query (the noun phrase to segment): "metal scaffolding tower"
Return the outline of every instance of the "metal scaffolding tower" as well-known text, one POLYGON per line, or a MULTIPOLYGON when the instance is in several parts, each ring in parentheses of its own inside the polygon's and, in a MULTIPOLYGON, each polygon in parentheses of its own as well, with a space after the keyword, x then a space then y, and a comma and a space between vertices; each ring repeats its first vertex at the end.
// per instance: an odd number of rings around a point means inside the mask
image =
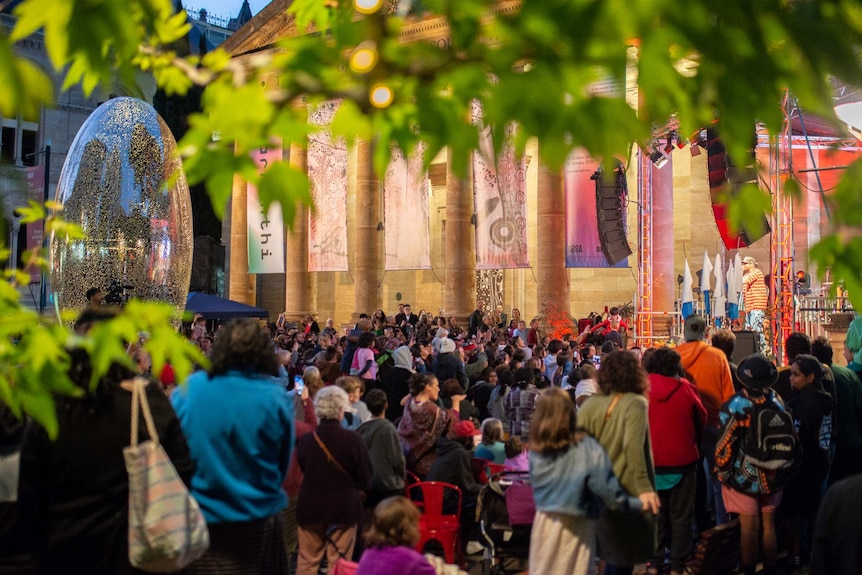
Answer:
POLYGON ((638 191, 639 199, 638 220, 639 240, 638 263, 639 275, 637 305, 637 336, 642 341, 642 345, 651 345, 651 339, 653 335, 653 262, 652 258, 653 248, 653 222, 652 218, 653 210, 652 171, 653 166, 648 155, 643 150, 639 150, 638 191))
POLYGON ((779 136, 772 138, 770 149, 770 162, 769 185, 772 196, 773 222, 773 237, 771 243, 771 279, 769 287, 773 295, 772 334, 772 346, 774 355, 779 364, 783 363, 784 357, 783 343, 794 328, 795 302, 793 290, 794 280, 793 266, 794 256, 793 217, 793 201, 789 194, 784 193, 784 182, 792 173, 792 146, 791 117, 794 107, 791 95, 787 92, 783 102, 785 121, 782 132, 779 136))

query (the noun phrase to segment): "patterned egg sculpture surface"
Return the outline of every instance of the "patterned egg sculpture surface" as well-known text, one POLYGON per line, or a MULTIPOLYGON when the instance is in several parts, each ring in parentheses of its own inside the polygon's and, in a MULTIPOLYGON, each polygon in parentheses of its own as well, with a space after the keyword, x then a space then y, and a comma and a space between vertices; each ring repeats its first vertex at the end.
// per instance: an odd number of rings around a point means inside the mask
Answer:
POLYGON ((56 199, 63 207, 62 218, 83 228, 85 239, 69 239, 55 234, 51 241, 51 279, 53 292, 61 311, 79 310, 85 306, 87 289, 95 287, 104 291, 106 304, 122 304, 130 298, 170 303, 179 311, 184 309, 189 287, 192 258, 192 228, 190 195, 173 135, 163 120, 149 104, 133 98, 121 97, 107 101, 94 111, 79 130, 66 157, 58 185, 56 199))

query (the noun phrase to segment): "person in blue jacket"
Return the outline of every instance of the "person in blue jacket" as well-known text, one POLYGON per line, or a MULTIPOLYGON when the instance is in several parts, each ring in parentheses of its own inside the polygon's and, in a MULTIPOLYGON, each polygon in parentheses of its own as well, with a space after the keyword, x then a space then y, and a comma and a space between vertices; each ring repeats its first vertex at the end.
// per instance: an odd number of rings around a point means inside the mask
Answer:
POLYGON ((529 573, 566 573, 574 575, 583 575, 589 572, 595 556, 596 542, 596 524, 594 510, 590 505, 596 498, 610 509, 644 509, 641 499, 627 495, 615 477, 608 455, 597 441, 585 433, 576 431, 575 406, 567 393, 559 388, 552 387, 543 391, 538 399, 534 419, 530 432, 530 478, 537 510, 530 540, 529 573))
POLYGON ((272 343, 254 319, 240 319, 227 323, 214 341, 211 370, 196 372, 172 394, 171 399, 188 443, 195 469, 191 484, 191 492, 198 502, 208 522, 211 544, 208 552, 186 570, 190 573, 235 573, 286 574, 287 560, 283 539, 283 523, 281 512, 287 505, 287 498, 281 486, 287 472, 294 440, 294 412, 292 401, 277 378, 277 357, 272 343))

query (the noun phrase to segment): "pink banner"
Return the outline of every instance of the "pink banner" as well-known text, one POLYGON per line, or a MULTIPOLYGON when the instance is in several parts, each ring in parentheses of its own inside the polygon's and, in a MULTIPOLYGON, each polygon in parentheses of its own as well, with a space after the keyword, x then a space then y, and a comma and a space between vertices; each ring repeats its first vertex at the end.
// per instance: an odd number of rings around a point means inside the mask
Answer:
POLYGON ((309 213, 308 272, 339 271, 348 271, 349 267, 347 248, 347 170, 348 156, 346 143, 342 137, 335 141, 328 128, 341 102, 331 101, 309 110, 309 123, 322 129, 310 135, 307 157, 307 166, 314 209, 309 213))
MULTIPOLYGON (((479 150, 473 152, 473 174, 474 202, 476 217, 476 269, 500 269, 529 268, 526 209, 526 177, 527 163, 525 157, 516 157, 512 142, 518 128, 513 123, 507 127, 504 144, 495 161, 493 141, 490 128, 483 129, 480 134, 479 150)), ((473 120, 475 124, 482 124, 482 111, 478 104, 473 105, 473 120)))
POLYGON ((652 189, 652 243, 653 311, 668 311, 673 309, 678 284, 674 264, 675 255, 674 240, 673 205, 673 163, 672 159, 659 170, 651 161, 646 162, 651 173, 652 189))
POLYGON ((593 159, 586 150, 578 148, 568 156, 565 167, 566 229, 566 267, 600 268, 613 267, 627 267, 629 261, 625 258, 613 266, 609 265, 603 254, 598 231, 596 197, 596 183, 592 178, 599 166, 599 162, 593 159))
POLYGON ((430 258, 429 195, 430 183, 427 172, 423 170, 423 149, 421 148, 408 159, 398 147, 393 147, 384 182, 385 270, 402 270, 431 269, 430 258))
MULTIPOLYGON (((33 201, 41 205, 44 203, 44 193, 45 171, 44 166, 34 166, 26 168, 26 177, 28 201, 33 201)), ((26 249, 29 251, 41 249, 43 242, 43 220, 26 224, 26 249)), ((41 282, 41 270, 30 268, 30 282, 41 282)))

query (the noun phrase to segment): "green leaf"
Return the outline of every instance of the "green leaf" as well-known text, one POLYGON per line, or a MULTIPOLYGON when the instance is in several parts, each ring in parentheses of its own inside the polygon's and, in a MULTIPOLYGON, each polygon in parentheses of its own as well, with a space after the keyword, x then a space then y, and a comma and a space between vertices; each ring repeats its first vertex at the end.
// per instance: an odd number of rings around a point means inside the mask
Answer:
POLYGON ((728 213, 731 229, 735 231, 743 229, 753 236, 760 236, 765 232, 766 220, 764 216, 770 214, 772 210, 771 197, 768 192, 762 190, 755 184, 748 184, 740 187, 734 195, 724 201, 729 201, 729 209, 728 213))
POLYGON ((281 206, 285 224, 291 229, 294 224, 297 205, 310 205, 312 201, 308 178, 306 174, 283 162, 276 162, 271 165, 261 177, 258 187, 261 201, 266 210, 271 202, 278 202, 281 206))
POLYGON ((44 390, 27 390, 19 389, 18 392, 23 410, 45 429, 47 434, 50 439, 56 439, 59 429, 54 403, 51 394, 44 390))
POLYGON ((15 117, 19 112, 25 117, 38 117, 42 103, 49 104, 53 102, 54 92, 53 83, 44 71, 33 63, 14 54, 8 38, 0 31, 0 115, 8 117, 15 117))

